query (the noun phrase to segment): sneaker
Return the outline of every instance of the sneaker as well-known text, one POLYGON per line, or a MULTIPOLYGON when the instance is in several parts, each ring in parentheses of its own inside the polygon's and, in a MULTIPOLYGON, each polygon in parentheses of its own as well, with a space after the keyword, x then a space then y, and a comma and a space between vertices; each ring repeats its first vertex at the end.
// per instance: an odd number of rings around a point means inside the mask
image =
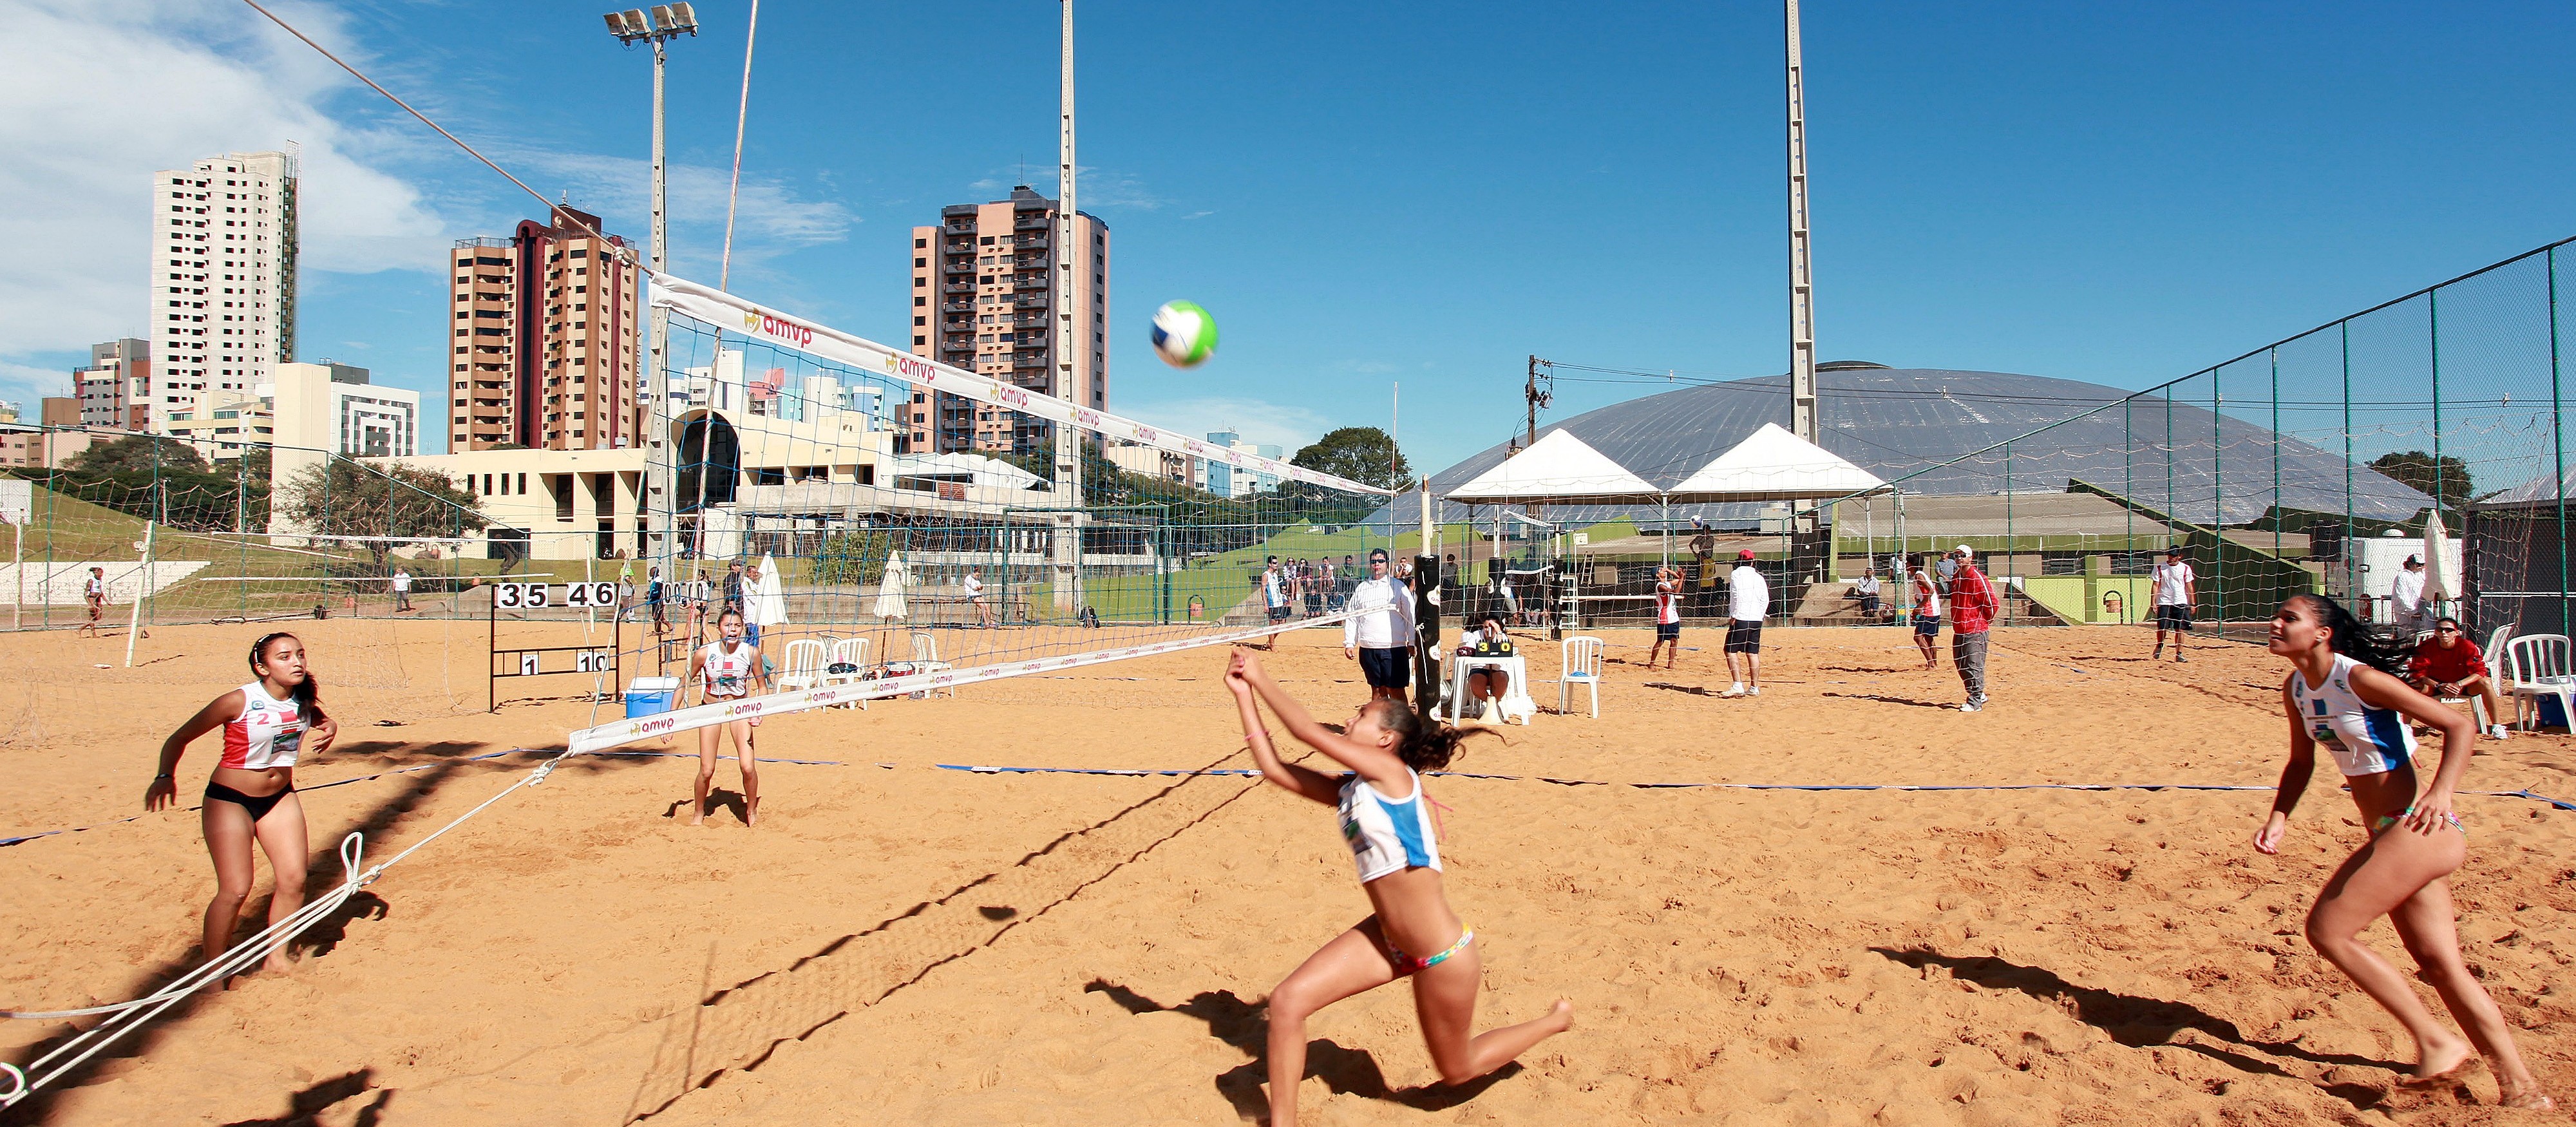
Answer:
POLYGON ((2175 659, 2174 659, 2176 663, 2183 663, 2187 661, 2187 659, 2178 653, 2175 659))
POLYGON ((1746 695, 1751 696, 1758 696, 1760 691, 1758 685, 1748 688, 1746 695))
POLYGON ((2508 738, 2508 730, 2506 726, 2501 724, 2493 724, 2489 726, 2488 734, 2491 739, 2503 740, 2508 738))
POLYGON ((1982 693, 1970 699, 1970 703, 1981 709, 1989 702, 1989 698, 1982 693))
POLYGON ((1972 713, 1981 711, 1982 707, 1981 703, 1972 700, 1962 704, 1959 710, 1964 713, 1972 713))
POLYGON ((1736 683, 1719 695, 1724 698, 1738 698, 1747 695, 1745 688, 1741 683, 1736 683))

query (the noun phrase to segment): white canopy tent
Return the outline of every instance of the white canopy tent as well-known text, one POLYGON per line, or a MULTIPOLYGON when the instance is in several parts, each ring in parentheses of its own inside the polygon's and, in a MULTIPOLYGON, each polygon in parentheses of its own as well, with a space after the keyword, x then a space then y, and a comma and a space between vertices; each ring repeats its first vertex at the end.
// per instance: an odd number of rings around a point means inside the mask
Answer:
POLYGON ((1796 436, 1777 424, 1767 423, 1756 432, 1665 492, 1661 498, 1668 503, 1813 500, 1864 495, 1888 488, 1884 481, 1853 463, 1796 436))
POLYGON ((1661 493, 1648 482, 1609 459, 1568 431, 1560 428, 1446 495, 1449 500, 1463 502, 1506 502, 1611 503, 1661 499, 1661 493))
MULTIPOLYGON (((1668 489, 1661 489, 1611 460, 1566 430, 1556 430, 1446 495, 1447 500, 1471 503, 1655 504, 1666 512, 1665 559, 1671 562, 1670 507, 1674 504, 1837 500, 1897 490, 1875 475, 1774 423, 1769 423, 1668 489)), ((1897 511, 1901 538, 1903 504, 1899 493, 1897 511)), ((1565 595, 1570 605, 1575 596, 1570 587, 1565 595)))

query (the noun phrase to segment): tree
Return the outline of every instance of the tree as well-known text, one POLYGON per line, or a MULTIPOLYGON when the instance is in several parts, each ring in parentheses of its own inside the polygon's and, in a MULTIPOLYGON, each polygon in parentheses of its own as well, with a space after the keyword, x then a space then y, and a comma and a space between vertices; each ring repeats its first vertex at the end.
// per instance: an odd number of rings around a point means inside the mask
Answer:
POLYGON ((123 474, 151 475, 157 467, 163 473, 182 470, 207 470, 206 460, 188 443, 139 434, 126 436, 92 445, 65 464, 65 470, 90 478, 105 478, 123 474))
POLYGON ((2446 455, 2436 460, 2433 455, 2420 450, 2387 453, 2369 463, 2369 467, 2399 482, 2435 498, 2444 510, 2457 511, 2474 495, 2472 479, 2468 466, 2462 458, 2446 455))
POLYGON ((1315 442, 1299 450, 1290 460, 1293 465, 1381 488, 1401 490, 1414 484, 1413 470, 1397 449, 1394 440, 1384 429, 1373 427, 1344 427, 1329 432, 1315 442))
POLYGON ((476 509, 473 497, 457 489, 443 473, 396 462, 373 466, 335 455, 322 463, 306 465, 278 488, 275 502, 288 519, 310 535, 322 538, 379 538, 360 540, 380 570, 393 545, 380 538, 451 537, 484 528, 488 523, 476 509))

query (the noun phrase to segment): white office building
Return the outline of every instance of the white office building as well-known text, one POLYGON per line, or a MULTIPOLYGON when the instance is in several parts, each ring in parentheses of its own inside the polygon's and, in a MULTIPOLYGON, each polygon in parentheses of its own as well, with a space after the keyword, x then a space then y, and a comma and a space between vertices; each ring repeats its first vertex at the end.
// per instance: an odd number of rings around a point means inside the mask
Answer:
POLYGON ((197 414, 198 400, 224 391, 250 396, 294 350, 297 237, 297 158, 291 151, 222 155, 197 161, 190 169, 156 173, 152 197, 153 227, 148 278, 151 370, 150 426, 164 432, 174 413, 197 414))

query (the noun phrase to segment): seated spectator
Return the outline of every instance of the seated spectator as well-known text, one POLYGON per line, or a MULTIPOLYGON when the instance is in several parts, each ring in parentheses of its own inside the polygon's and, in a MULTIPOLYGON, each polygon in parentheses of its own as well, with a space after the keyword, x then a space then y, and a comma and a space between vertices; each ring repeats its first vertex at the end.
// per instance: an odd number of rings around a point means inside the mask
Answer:
POLYGON ((1875 568, 1870 568, 1854 585, 1851 591, 1851 597, 1858 601, 1864 617, 1874 621, 1880 617, 1881 599, 1881 585, 1875 568))
MULTIPOLYGON (((1499 615, 1487 614, 1476 629, 1462 636, 1457 653, 1459 657, 1514 657, 1515 650, 1499 615)), ((1480 668, 1469 671, 1466 684, 1468 696, 1463 715, 1477 719, 1484 715, 1487 701, 1499 699, 1509 689, 1510 674, 1502 668, 1480 668)))
POLYGON ((2506 714, 2502 694, 2488 668, 2476 643, 2465 637, 2457 619, 2449 617, 2439 618, 2433 634, 2419 643, 2408 667, 2408 681, 2419 691, 2438 698, 2484 697, 2491 722, 2487 732, 2491 738, 2504 739, 2507 731, 2502 721, 2506 714))

